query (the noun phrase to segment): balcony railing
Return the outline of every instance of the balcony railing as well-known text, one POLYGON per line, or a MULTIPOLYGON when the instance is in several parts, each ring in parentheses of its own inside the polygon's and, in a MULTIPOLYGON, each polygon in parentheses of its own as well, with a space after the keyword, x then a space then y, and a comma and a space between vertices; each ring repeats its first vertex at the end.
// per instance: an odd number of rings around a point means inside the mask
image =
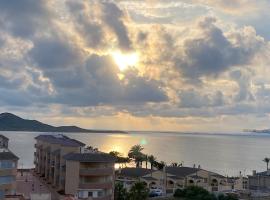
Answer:
POLYGON ((103 182, 101 183, 79 183, 79 188, 82 189, 111 189, 113 186, 112 182, 103 182))
POLYGON ((114 172, 113 168, 91 168, 93 169, 87 168, 89 169, 80 169, 80 172, 79 172, 81 176, 98 176, 113 175, 113 170, 114 172))

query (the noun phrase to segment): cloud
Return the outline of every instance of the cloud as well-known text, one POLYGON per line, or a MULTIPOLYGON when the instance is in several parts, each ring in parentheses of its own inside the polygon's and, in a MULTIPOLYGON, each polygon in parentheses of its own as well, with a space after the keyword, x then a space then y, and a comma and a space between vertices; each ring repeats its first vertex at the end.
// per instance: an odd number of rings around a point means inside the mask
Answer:
POLYGON ((193 79, 197 79, 203 76, 216 76, 232 67, 237 66, 242 66, 250 64, 253 59, 256 55, 263 47, 265 43, 262 38, 256 36, 256 32, 251 28, 244 28, 244 30, 239 32, 233 32, 225 33, 215 24, 216 20, 215 18, 206 18, 199 22, 198 26, 198 30, 199 34, 193 38, 185 40, 182 55, 177 55, 176 60, 177 66, 186 77, 193 79))
POLYGON ((223 106, 225 103, 224 97, 222 92, 221 91, 217 91, 213 94, 201 94, 200 92, 196 91, 193 89, 188 89, 190 90, 185 90, 181 91, 179 95, 180 99, 180 107, 187 108, 191 108, 210 107, 223 106))
POLYGON ((64 103, 76 106, 91 106, 107 104, 108 105, 114 105, 123 104, 127 105, 132 104, 141 104, 147 102, 155 102, 166 101, 167 99, 166 93, 159 88, 158 83, 138 76, 137 72, 131 72, 125 76, 124 80, 120 80, 118 76, 119 70, 117 66, 113 62, 112 58, 109 56, 104 56, 92 55, 86 60, 85 64, 78 69, 74 69, 74 71, 65 71, 61 72, 55 76, 51 76, 50 78, 54 84, 59 95, 55 96, 55 101, 59 103, 64 103), (69 79, 61 78, 62 72, 70 74, 77 74, 69 79), (74 86, 67 87, 71 81, 74 86))
POLYGON ((124 23, 124 15, 123 13, 116 4, 108 2, 104 2, 100 5, 102 6, 103 16, 102 16, 104 21, 112 30, 116 35, 117 36, 120 48, 124 50, 130 50, 132 47, 131 42, 129 38, 127 29, 124 23))
POLYGON ((36 1, 34 0, 23 0, 19 1, 12 0, 8 1, 0 1, 0 27, 1 27, 11 32, 13 35, 23 37, 29 37, 35 33, 39 29, 43 27, 46 23, 50 15, 48 10, 46 6, 47 5, 45 0, 36 1))
MULTIPOLYGON (((233 119, 242 116, 267 116, 270 111, 269 98, 269 59, 270 45, 266 38, 260 36, 248 17, 244 23, 243 18, 254 4, 248 0, 226 1, 183 1, 169 0, 165 2, 160 0, 140 1, 101 1, 97 0, 85 1, 66 0, 62 1, 44 1, 22 0, 18 2, 12 1, 0 2, 0 108, 12 110, 16 109, 23 113, 29 112, 36 113, 41 109, 48 118, 53 117, 58 119, 62 116, 80 116, 81 120, 104 117, 121 119, 127 117, 150 121, 161 122, 163 118, 171 125, 182 120, 191 124, 197 120, 211 122, 226 117, 233 119), (119 51, 123 53, 136 52, 140 58, 137 64, 121 72, 112 57, 112 51, 119 51), (232 14, 239 12, 237 16, 232 14)), ((262 2, 254 8, 263 12, 262 2)))
POLYGON ((126 26, 125 21, 127 21, 127 17, 124 13, 116 4, 109 1, 97 1, 81 2, 69 0, 70 1, 65 2, 71 13, 71 18, 73 21, 74 25, 80 34, 84 36, 90 48, 109 46, 109 42, 113 42, 111 38, 113 34, 117 40, 117 46, 124 51, 132 49, 132 41, 130 40, 128 30, 126 26))

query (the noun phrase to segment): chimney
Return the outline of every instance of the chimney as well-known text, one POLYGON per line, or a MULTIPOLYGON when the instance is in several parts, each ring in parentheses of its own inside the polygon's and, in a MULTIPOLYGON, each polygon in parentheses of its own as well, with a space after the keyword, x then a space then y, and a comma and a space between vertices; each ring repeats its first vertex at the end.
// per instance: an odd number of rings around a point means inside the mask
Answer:
POLYGON ((256 170, 253 170, 252 173, 253 176, 256 176, 256 170))

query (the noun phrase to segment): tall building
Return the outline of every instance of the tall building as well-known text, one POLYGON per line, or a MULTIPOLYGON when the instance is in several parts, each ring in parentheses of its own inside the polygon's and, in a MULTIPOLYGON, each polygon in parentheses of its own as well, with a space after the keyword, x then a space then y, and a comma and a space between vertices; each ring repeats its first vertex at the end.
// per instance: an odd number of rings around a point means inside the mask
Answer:
POLYGON ((17 166, 18 160, 19 158, 11 152, 8 148, 8 143, 9 139, 2 135, 0 135, 0 199, 4 199, 5 195, 11 195, 16 193, 16 182, 17 166))
POLYGON ((42 177, 59 192, 65 194, 73 195, 81 199, 86 199, 90 198, 94 200, 113 200, 114 176, 114 166, 115 158, 107 154, 92 150, 87 150, 84 143, 75 140, 63 135, 41 135, 37 137, 35 146, 36 150, 34 160, 36 173, 42 177))

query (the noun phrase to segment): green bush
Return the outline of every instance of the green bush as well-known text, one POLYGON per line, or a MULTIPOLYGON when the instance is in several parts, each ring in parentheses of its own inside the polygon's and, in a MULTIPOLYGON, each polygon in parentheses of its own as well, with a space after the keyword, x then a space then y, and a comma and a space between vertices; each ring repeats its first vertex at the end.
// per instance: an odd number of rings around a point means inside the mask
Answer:
POLYGON ((184 190, 178 189, 176 191, 175 189, 174 196, 175 197, 185 197, 185 193, 184 190))
POLYGON ((174 197, 178 198, 182 198, 186 200, 238 200, 238 198, 231 195, 220 195, 217 197, 212 193, 211 193, 204 189, 200 187, 195 186, 191 186, 181 190, 182 189, 177 189, 174 194, 174 197))

